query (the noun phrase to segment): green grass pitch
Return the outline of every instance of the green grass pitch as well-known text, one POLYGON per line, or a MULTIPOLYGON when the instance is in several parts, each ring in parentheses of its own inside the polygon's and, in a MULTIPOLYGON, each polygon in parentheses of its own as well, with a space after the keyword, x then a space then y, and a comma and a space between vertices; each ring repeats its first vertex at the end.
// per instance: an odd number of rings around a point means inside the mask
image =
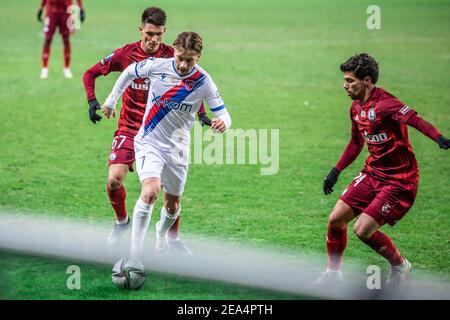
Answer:
MULTIPOLYGON (((325 197, 321 191, 323 177, 337 161, 348 141, 350 128, 348 113, 350 101, 343 92, 339 64, 352 54, 364 51, 371 53, 379 62, 381 70, 379 84, 397 96, 445 134, 450 135, 449 95, 450 79, 450 2, 445 0, 419 1, 394 0, 377 2, 381 9, 381 30, 368 30, 366 25, 368 1, 281 0, 156 1, 150 3, 166 10, 168 19, 165 43, 171 43, 180 31, 195 30, 204 38, 204 51, 200 64, 214 77, 233 119, 233 128, 272 128, 280 131, 280 170, 275 176, 261 176, 259 165, 191 165, 183 201, 182 235, 188 233, 323 254, 325 266, 325 240, 327 217, 340 193, 361 168, 367 153, 366 148, 356 162, 342 174, 332 196, 325 197)), ((94 126, 89 120, 81 77, 85 70, 116 48, 139 39, 138 27, 141 11, 149 5, 149 1, 85 0, 86 21, 72 38, 72 69, 75 79, 67 80, 62 77, 62 41, 57 33, 53 39, 48 80, 39 80, 42 25, 35 20, 38 2, 0 0, 0 37, 2 41, 0 48, 0 211, 16 210, 32 214, 36 212, 110 223, 114 215, 106 196, 107 158, 116 121, 103 120, 94 126)), ((111 283, 109 267, 80 263, 83 274, 82 290, 66 289, 66 268, 73 262, 3 252, 0 256, 1 283, 0 299, 295 299, 299 296, 162 274, 151 274, 151 281, 140 292, 126 293, 117 291, 111 283)), ((418 160, 421 177, 416 203, 405 218, 394 228, 383 227, 416 269, 445 274, 450 272, 450 231, 449 155, 426 137, 410 128, 410 137, 418 160)), ((345 257, 352 257, 365 264, 387 265, 384 261, 363 244, 350 232, 345 257)), ((128 211, 132 211, 140 186, 135 174, 130 174, 126 182, 128 211)), ((111 89, 118 73, 97 80, 97 96, 102 103, 111 89)), ((162 203, 159 199, 150 228, 154 227, 162 203)))

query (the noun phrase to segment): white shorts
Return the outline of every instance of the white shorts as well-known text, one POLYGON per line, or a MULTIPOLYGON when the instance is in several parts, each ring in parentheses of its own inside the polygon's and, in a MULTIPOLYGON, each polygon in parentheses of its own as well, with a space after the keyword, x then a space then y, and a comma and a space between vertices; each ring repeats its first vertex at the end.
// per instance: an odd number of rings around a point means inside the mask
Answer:
POLYGON ((141 183, 145 180, 153 177, 160 179, 166 193, 176 196, 181 196, 183 192, 187 177, 188 165, 184 163, 173 161, 170 153, 164 153, 154 146, 146 144, 145 145, 140 143, 135 140, 134 147, 135 145, 135 165, 138 176, 141 183))

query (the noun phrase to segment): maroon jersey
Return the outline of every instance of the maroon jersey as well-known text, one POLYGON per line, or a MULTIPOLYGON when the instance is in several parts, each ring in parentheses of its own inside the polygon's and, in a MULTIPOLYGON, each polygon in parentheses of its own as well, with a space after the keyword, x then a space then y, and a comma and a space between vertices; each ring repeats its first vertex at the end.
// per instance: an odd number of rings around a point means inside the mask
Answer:
MULTIPOLYGON (((41 8, 46 7, 46 15, 48 15, 51 13, 69 13, 71 12, 67 12, 69 6, 71 6, 73 1, 71 0, 42 0, 41 3, 41 8)), ((82 0, 77 0, 77 3, 80 8, 83 7, 82 0)))
MULTIPOLYGON (((368 150, 370 154, 365 163, 364 170, 369 172, 379 179, 402 185, 405 188, 410 189, 417 185, 419 178, 418 165, 409 140, 407 126, 408 119, 417 113, 407 106, 391 94, 381 88, 375 88, 370 97, 362 106, 359 101, 355 100, 351 105, 350 114, 352 122, 352 139, 358 145, 362 147, 363 141, 368 145, 368 150)), ((347 162, 342 158, 336 167, 341 170, 346 166, 341 162, 347 162)))
MULTIPOLYGON (((95 77, 101 74, 105 76, 111 72, 117 71, 121 72, 131 64, 145 59, 149 57, 172 58, 174 52, 173 48, 162 43, 158 50, 154 53, 150 55, 146 54, 142 49, 139 41, 124 46, 118 49, 103 59, 97 64, 87 71, 83 79, 88 100, 95 99, 95 77)), ((122 97, 122 105, 119 119, 118 120, 118 130, 119 132, 135 136, 140 128, 145 111, 149 87, 149 79, 136 78, 131 84, 124 93, 122 97)))

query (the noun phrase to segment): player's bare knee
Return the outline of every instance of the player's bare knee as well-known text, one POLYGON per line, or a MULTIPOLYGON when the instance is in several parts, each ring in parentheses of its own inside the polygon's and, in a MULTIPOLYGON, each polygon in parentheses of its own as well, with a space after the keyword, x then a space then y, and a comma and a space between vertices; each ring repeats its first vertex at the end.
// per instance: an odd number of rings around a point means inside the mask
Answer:
POLYGON ((372 234, 371 229, 361 224, 357 223, 356 222, 353 228, 353 231, 358 238, 362 240, 368 240, 371 236, 372 234))
POLYGON ((328 223, 338 228, 344 228, 347 223, 347 222, 344 215, 338 211, 337 210, 333 210, 330 214, 328 219, 328 223))
POLYGON ((117 176, 113 175, 115 176, 110 176, 108 179, 108 186, 111 191, 117 190, 122 186, 123 182, 123 178, 119 176, 117 176))
POLYGON ((180 207, 180 201, 178 200, 172 201, 168 201, 166 200, 164 204, 165 207, 167 211, 171 214, 175 214, 178 210, 180 207))
POLYGON ((140 198, 146 203, 151 204, 155 203, 158 197, 158 195, 160 191, 160 188, 161 187, 150 184, 146 184, 148 185, 143 185, 142 188, 140 198))

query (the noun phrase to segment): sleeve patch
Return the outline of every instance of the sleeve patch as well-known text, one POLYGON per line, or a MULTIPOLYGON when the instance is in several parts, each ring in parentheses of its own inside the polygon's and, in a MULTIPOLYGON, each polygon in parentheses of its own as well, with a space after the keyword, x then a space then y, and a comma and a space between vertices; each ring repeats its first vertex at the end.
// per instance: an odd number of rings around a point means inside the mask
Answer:
POLYGON ((398 111, 403 115, 405 115, 409 110, 410 112, 411 108, 405 105, 406 106, 404 106, 398 111))
POLYGON ((111 60, 114 54, 114 52, 111 53, 101 60, 101 64, 104 65, 109 61, 111 60))

